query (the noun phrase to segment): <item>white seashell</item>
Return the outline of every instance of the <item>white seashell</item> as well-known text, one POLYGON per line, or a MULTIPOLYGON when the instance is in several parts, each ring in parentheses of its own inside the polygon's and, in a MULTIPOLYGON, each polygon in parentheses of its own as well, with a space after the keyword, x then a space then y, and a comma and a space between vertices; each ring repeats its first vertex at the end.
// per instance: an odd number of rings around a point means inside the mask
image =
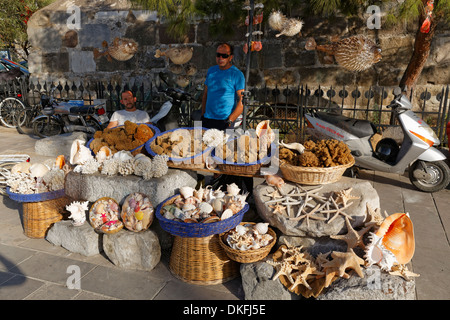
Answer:
POLYGON ((205 159, 205 164, 207 169, 212 170, 216 168, 217 167, 217 163, 215 161, 211 156, 207 156, 205 159))
POLYGON ((221 216, 221 220, 224 220, 229 218, 233 216, 233 214, 234 214, 232 210, 228 209, 227 209, 225 210, 224 210, 221 216))
POLYGON ((194 190, 193 194, 195 198, 196 198, 201 201, 203 200, 204 192, 205 194, 205 190, 201 185, 200 188, 198 190, 194 190))
POLYGON ((213 207, 208 203, 204 202, 201 202, 199 205, 200 213, 206 213, 208 214, 212 212, 213 211, 213 207))
POLYGON ((43 164, 39 163, 37 163, 30 166, 29 170, 31 177, 43 177, 49 170, 49 168, 43 164))
POLYGON ((180 208, 176 208, 173 210, 173 214, 175 218, 179 219, 184 220, 184 213, 180 208))
POLYGON ((237 225, 235 228, 235 229, 237 233, 238 234, 242 236, 243 235, 248 231, 248 228, 243 225, 237 225))
POLYGON ((298 143, 291 143, 287 144, 282 141, 284 140, 281 140, 280 143, 280 145, 284 147, 289 149, 298 151, 300 154, 304 152, 305 148, 302 144, 298 143))
POLYGON ((258 233, 262 235, 267 233, 268 229, 269 223, 257 223, 254 228, 255 228, 256 231, 258 231, 258 233))
POLYGON ((30 162, 25 162, 25 161, 14 165, 10 170, 12 174, 19 173, 27 173, 31 172, 29 170, 30 168, 33 164, 30 162))
POLYGON ((184 212, 189 211, 195 210, 196 208, 197 207, 193 204, 189 203, 188 204, 184 204, 182 208, 182 209, 184 212))
POLYGON ((123 150, 120 150, 113 155, 113 159, 117 159, 121 161, 124 161, 128 160, 133 159, 133 154, 132 156, 131 152, 123 150))
POLYGON ((170 211, 165 211, 164 216, 163 214, 164 218, 171 220, 175 219, 175 215, 170 211))
POLYGON ((185 186, 180 188, 180 193, 183 197, 185 199, 192 197, 194 194, 195 189, 191 187, 187 186, 185 186))
POLYGON ((227 194, 230 196, 235 196, 239 194, 240 190, 240 188, 234 183, 227 185, 227 194))
POLYGON ((223 211, 223 207, 224 203, 222 199, 217 199, 216 197, 211 203, 213 209, 216 213, 220 215, 223 211))
POLYGON ((87 161, 92 158, 94 158, 92 154, 90 149, 85 146, 85 141, 80 139, 77 139, 73 141, 71 148, 70 156, 69 160, 70 164, 75 165, 83 164, 87 161))
POLYGON ((66 205, 66 209, 72 214, 68 218, 73 219, 72 224, 75 226, 79 226, 83 225, 86 220, 86 212, 88 209, 88 205, 89 201, 87 201, 83 202, 75 201, 70 204, 66 205))
POLYGON ((110 148, 106 146, 102 146, 97 153, 95 157, 98 162, 101 163, 111 158, 112 156, 112 152, 110 148))

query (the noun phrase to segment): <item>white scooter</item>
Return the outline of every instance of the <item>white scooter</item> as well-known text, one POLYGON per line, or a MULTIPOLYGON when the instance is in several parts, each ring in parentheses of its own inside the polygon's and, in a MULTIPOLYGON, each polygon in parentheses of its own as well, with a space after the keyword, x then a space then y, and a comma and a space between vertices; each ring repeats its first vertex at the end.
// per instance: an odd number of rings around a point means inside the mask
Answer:
POLYGON ((446 188, 450 181, 450 170, 445 161, 447 157, 435 148, 440 142, 433 130, 411 110, 412 106, 407 97, 401 93, 396 95, 390 106, 397 117, 404 134, 404 138, 400 147, 393 139, 387 138, 379 140, 374 151, 369 139, 377 132, 375 126, 367 120, 359 120, 332 113, 320 112, 313 110, 305 114, 308 127, 327 137, 345 142, 349 147, 355 159, 355 166, 371 170, 403 174, 407 168, 411 183, 418 189, 427 192, 435 192, 446 188))

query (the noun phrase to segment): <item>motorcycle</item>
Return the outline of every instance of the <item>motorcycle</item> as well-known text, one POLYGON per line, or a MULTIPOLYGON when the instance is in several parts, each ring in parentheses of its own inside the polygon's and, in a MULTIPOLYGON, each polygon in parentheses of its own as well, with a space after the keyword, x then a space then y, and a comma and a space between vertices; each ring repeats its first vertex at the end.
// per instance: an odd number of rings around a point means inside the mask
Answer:
POLYGON ((32 125, 34 134, 42 138, 60 134, 78 131, 85 132, 92 136, 97 131, 103 130, 106 126, 109 120, 106 111, 105 103, 85 106, 83 100, 56 101, 51 92, 49 96, 45 94, 41 95, 40 103, 42 108, 42 115, 35 117, 32 121, 32 125))
POLYGON ((327 112, 322 112, 312 109, 305 114, 308 128, 313 130, 327 137, 345 142, 348 146, 355 159, 355 166, 371 170, 403 174, 407 169, 410 181, 417 189, 426 192, 435 192, 446 188, 450 181, 450 170, 447 164, 445 155, 435 148, 441 143, 433 130, 411 110, 412 106, 408 98, 400 92, 396 90, 394 99, 389 106, 397 119, 404 134, 404 138, 400 148, 396 141, 390 138, 381 139, 376 145, 374 151, 370 139, 376 132, 376 127, 369 120, 359 120, 341 115, 327 112))

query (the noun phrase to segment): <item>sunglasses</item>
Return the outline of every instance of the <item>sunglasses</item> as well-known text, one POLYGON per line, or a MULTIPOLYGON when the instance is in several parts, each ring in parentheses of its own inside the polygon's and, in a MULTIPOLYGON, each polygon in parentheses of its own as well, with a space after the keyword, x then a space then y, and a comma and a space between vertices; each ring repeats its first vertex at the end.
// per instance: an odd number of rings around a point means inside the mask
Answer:
POLYGON ((221 57, 225 59, 229 58, 231 56, 228 54, 216 53, 216 57, 221 57))

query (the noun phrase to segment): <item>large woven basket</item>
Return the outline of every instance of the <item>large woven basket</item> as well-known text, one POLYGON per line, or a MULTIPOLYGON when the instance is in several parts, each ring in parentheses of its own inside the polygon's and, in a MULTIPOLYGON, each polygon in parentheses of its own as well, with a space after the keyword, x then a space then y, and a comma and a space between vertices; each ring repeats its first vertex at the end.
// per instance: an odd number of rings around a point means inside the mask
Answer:
POLYGON ((240 211, 227 219, 209 223, 189 223, 167 219, 162 214, 163 207, 173 203, 177 198, 182 196, 179 193, 161 202, 157 207, 155 213, 162 229, 175 236, 178 236, 183 238, 204 237, 225 232, 233 228, 241 222, 244 214, 249 209, 249 205, 245 204, 244 208, 240 211))
POLYGON ((22 206, 23 208, 23 223, 24 233, 27 237, 40 239, 45 237, 48 231, 54 223, 63 219, 66 205, 70 204, 71 199, 65 196, 55 199, 37 202, 23 202, 22 206))
MULTIPOLYGON (((180 169, 201 169, 205 167, 205 161, 206 157, 210 154, 213 148, 209 147, 201 152, 190 157, 177 157, 169 156, 167 163, 168 167, 180 169)), ((178 130, 194 130, 200 128, 194 127, 184 127, 180 128, 177 128, 159 133, 150 139, 145 143, 145 149, 152 157, 157 155, 153 149, 156 143, 156 139, 160 136, 171 133, 178 130)), ((202 127, 202 134, 208 129, 202 127)))
POLYGON ((329 167, 310 167, 294 166, 289 164, 284 161, 280 161, 280 169, 285 179, 294 182, 301 184, 309 185, 313 185, 326 184, 333 183, 341 179, 342 176, 346 169, 354 165, 355 161, 352 157, 352 161, 346 164, 337 166, 329 167))
POLYGON ((40 193, 30 194, 25 194, 15 193, 11 191, 9 187, 7 187, 6 190, 7 193, 10 198, 11 199, 18 202, 37 202, 51 200, 63 197, 65 196, 65 190, 63 189, 52 191, 40 193))
POLYGON ((229 258, 219 243, 219 236, 218 234, 205 237, 190 238, 175 236, 169 263, 169 268, 173 275, 184 282, 200 285, 212 285, 226 282, 240 276, 239 264, 229 258))
POLYGON ((212 151, 211 155, 217 165, 218 170, 225 174, 240 175, 255 175, 259 174, 260 168, 264 165, 269 163, 273 154, 277 147, 276 143, 272 143, 271 146, 270 151, 267 156, 259 160, 247 163, 239 163, 227 161, 221 158, 216 155, 216 148, 212 151))
MULTIPOLYGON (((274 231, 269 227, 268 232, 273 238, 271 242, 266 246, 259 249, 254 250, 252 249, 244 251, 236 249, 231 248, 227 243, 226 238, 230 231, 220 234, 219 238, 219 242, 229 258, 237 262, 244 263, 252 263, 260 260, 266 257, 276 242, 277 237, 274 231)), ((248 224, 256 224, 251 222, 241 222, 241 225, 248 224)))

